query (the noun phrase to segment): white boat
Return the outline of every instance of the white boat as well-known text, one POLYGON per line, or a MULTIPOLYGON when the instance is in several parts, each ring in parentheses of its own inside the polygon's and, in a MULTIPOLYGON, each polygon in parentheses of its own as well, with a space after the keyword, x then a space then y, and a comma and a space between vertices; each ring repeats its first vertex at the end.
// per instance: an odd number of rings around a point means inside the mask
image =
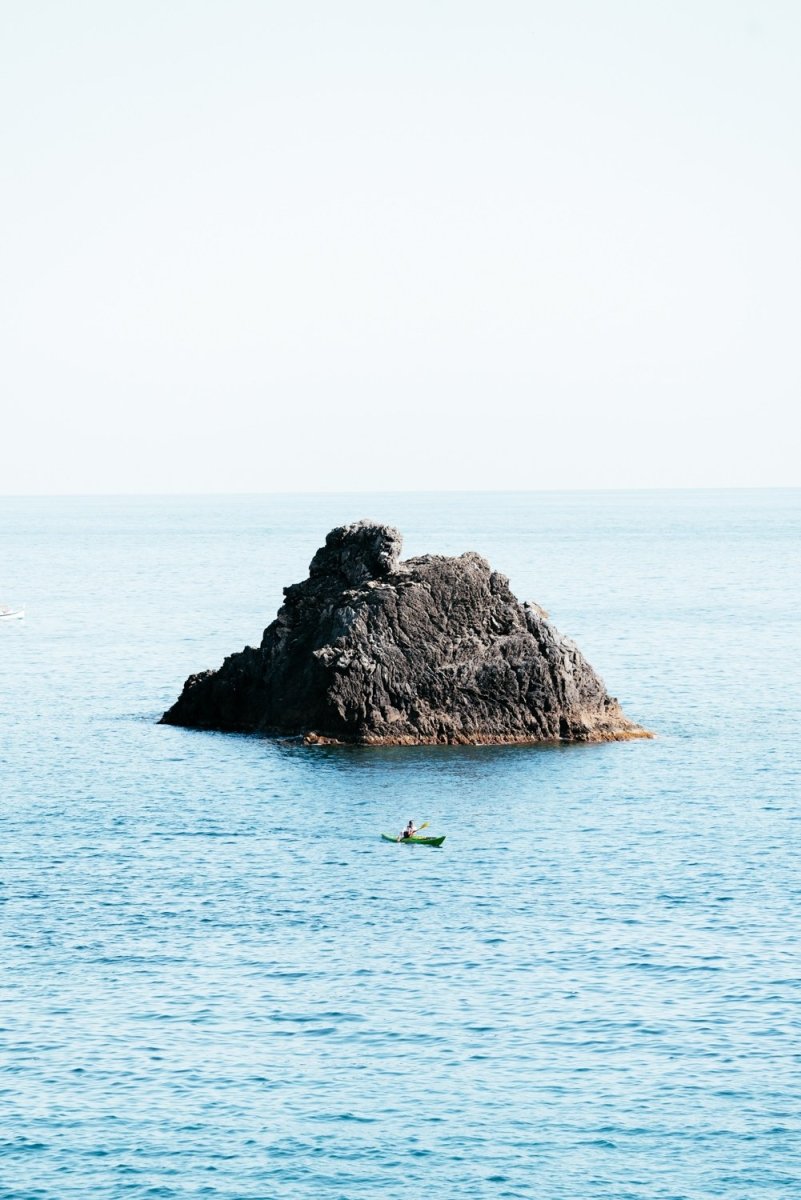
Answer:
POLYGON ((0 620, 11 620, 24 618, 25 612, 24 608, 14 609, 8 606, 0 606, 0 620))

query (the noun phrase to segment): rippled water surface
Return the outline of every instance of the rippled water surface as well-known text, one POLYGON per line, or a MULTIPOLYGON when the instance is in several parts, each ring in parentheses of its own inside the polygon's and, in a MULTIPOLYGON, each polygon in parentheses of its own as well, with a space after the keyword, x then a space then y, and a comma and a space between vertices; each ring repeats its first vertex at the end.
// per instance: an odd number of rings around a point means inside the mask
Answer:
POLYGON ((26 621, 0 623, 0 964, 0 1197, 4 1200, 173 1197, 221 1200, 495 1197, 579 1200, 749 1200, 801 1196, 801 1033, 798 713, 801 708, 801 493, 715 493, 0 500, 0 602, 25 602, 26 621), (632 717, 658 732, 654 742, 554 749, 320 749, 156 726, 186 676, 255 641, 331 526, 363 515, 399 524, 409 553, 479 550, 574 638, 632 717), (388 845, 378 838, 413 818, 448 836, 441 850, 388 845))

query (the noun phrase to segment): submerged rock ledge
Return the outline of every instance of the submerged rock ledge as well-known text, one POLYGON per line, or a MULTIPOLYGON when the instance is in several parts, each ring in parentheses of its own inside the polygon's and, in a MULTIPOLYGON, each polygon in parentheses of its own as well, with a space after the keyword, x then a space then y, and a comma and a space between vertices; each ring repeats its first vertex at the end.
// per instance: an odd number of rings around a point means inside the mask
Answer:
POLYGON ((456 558, 428 555, 400 562, 401 534, 392 527, 361 521, 334 529, 311 561, 309 579, 284 589, 285 601, 257 648, 249 647, 227 658, 219 669, 190 676, 178 700, 161 718, 162 723, 196 728, 304 737, 308 743, 351 743, 377 745, 450 744, 522 744, 556 742, 596 742, 652 736, 627 718, 575 645, 557 632, 538 605, 517 602, 506 579, 473 551, 456 558))

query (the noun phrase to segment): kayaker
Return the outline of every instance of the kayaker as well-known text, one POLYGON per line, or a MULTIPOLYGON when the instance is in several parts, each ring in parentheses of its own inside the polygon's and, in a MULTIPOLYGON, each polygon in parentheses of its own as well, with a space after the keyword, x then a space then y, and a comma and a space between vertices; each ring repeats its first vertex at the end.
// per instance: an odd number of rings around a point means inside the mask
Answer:
POLYGON ((412 820, 410 820, 401 835, 401 839, 406 839, 412 837, 417 831, 417 830, 412 820))

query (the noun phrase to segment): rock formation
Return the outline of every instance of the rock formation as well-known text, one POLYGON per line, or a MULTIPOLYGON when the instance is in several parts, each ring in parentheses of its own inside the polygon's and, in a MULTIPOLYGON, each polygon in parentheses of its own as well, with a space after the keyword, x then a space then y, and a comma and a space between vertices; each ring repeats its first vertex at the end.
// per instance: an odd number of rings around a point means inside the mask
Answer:
POLYGON ((301 736, 311 743, 412 744, 427 743, 488 744, 618 740, 651 735, 628 719, 573 643, 558 633, 537 605, 518 603, 506 580, 475 552, 455 558, 426 555, 400 563, 401 533, 390 527, 362 521, 334 529, 311 561, 309 579, 284 589, 285 602, 257 648, 249 647, 227 658, 219 669, 191 676, 161 722, 195 728, 301 736))

